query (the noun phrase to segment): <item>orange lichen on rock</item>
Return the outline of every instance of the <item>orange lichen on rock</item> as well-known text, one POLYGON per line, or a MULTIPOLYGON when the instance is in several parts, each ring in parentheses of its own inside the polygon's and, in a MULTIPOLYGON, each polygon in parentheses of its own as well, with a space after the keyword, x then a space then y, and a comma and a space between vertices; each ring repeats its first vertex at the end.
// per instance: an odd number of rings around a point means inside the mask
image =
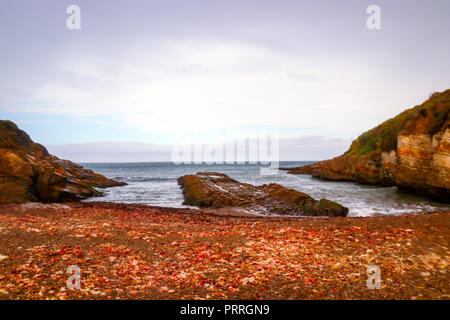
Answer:
POLYGON ((432 159, 433 155, 433 153, 421 151, 404 149, 398 149, 397 152, 397 154, 401 155, 415 158, 419 159, 423 159, 428 160, 432 159))

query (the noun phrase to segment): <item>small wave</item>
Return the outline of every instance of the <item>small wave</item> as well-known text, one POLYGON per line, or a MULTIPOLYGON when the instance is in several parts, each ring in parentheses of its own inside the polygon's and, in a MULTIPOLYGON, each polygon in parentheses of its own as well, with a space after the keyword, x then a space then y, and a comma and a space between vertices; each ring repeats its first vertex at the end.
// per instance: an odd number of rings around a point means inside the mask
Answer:
POLYGON ((114 180, 129 182, 157 182, 172 181, 176 181, 176 179, 170 178, 150 177, 115 177, 114 180))
MULTIPOLYGON (((350 182, 338 182, 314 179, 310 176, 302 175, 290 175, 284 172, 276 175, 260 176, 260 167, 252 165, 237 165, 233 166, 185 165, 159 164, 149 163, 144 165, 140 164, 116 164, 112 167, 108 166, 96 171, 116 180, 126 182, 128 186, 104 189, 105 196, 101 198, 94 198, 90 201, 104 201, 134 203, 142 203, 153 205, 175 207, 182 206, 184 200, 181 189, 176 182, 177 177, 189 174, 194 174, 198 171, 205 171, 222 172, 239 181, 256 185, 261 185, 265 183, 278 183, 286 187, 307 193, 315 199, 326 198, 339 203, 349 208, 349 217, 363 217, 387 215, 394 215, 445 210, 449 210, 450 206, 431 201, 424 198, 404 194, 398 191, 396 187, 382 188, 374 186, 368 186, 350 182)), ((282 166, 289 166, 283 162, 282 166)), ((295 162, 290 165, 297 165, 295 162)))
POLYGON ((431 212, 436 211, 436 208, 431 206, 413 206, 406 208, 391 208, 385 207, 377 209, 364 207, 360 206, 356 206, 350 208, 348 215, 350 217, 363 217, 378 216, 395 215, 399 215, 417 213, 421 212, 422 213, 431 212))

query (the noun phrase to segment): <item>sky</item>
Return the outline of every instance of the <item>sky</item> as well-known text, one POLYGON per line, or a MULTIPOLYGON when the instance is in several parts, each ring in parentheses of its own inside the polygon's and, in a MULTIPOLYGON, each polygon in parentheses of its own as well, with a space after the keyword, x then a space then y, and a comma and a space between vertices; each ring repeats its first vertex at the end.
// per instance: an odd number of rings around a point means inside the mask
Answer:
POLYGON ((450 40, 450 0, 336 1, 238 0, 217 1, 71 0, 0 0, 0 118, 14 121, 36 141, 43 144, 57 156, 79 162, 118 161, 169 161, 171 148, 178 143, 192 143, 192 137, 200 136, 209 141, 214 141, 225 135, 245 136, 256 130, 275 130, 279 131, 281 160, 320 160, 336 156, 344 152, 358 135, 406 109, 423 102, 430 94, 450 88, 450 40), (67 7, 77 5, 81 10, 81 30, 67 29, 67 7), (367 29, 367 7, 374 4, 380 8, 381 29, 367 29))

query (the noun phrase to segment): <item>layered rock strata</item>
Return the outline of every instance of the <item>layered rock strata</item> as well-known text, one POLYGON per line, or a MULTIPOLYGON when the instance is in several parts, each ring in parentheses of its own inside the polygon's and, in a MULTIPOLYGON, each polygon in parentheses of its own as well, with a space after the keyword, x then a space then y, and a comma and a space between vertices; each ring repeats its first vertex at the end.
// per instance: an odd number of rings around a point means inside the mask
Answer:
POLYGON ((179 178, 178 182, 182 188, 185 200, 184 204, 202 207, 221 208, 241 208, 250 213, 288 215, 311 216, 347 216, 348 209, 335 202, 325 199, 316 200, 306 194, 274 183, 257 186, 236 181, 224 174, 212 172, 200 172, 195 175, 187 175, 179 178))
POLYGON ((333 180, 351 181, 384 186, 397 186, 400 190, 410 193, 427 196, 438 201, 450 203, 450 127, 449 123, 450 103, 450 89, 440 93, 435 93, 426 101, 422 104, 403 112, 397 116, 366 132, 353 141, 349 150, 342 155, 332 159, 318 162, 314 164, 296 168, 284 168, 288 173, 297 174, 310 174, 316 177, 333 180))
POLYGON ((125 183, 112 180, 105 177, 68 160, 63 160, 49 154, 45 147, 32 141, 28 135, 17 127, 12 121, 0 120, 0 203, 20 203, 32 201, 45 202, 70 202, 103 195, 97 188, 104 188, 125 185, 125 183))

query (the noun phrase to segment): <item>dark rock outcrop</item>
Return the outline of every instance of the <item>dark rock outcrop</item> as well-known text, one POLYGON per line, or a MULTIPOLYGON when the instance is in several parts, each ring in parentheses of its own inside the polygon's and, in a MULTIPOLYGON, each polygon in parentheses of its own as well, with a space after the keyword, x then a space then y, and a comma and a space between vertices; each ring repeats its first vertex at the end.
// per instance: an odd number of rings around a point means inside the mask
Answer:
POLYGON ((397 186, 400 190, 410 193, 427 196, 433 199, 444 202, 450 202, 450 89, 440 93, 435 93, 424 103, 401 113, 397 116, 366 132, 353 141, 349 150, 344 154, 332 159, 297 168, 286 168, 288 173, 297 174, 310 174, 316 177, 334 180, 351 181, 384 186, 397 186))
POLYGON ((70 161, 61 159, 49 154, 45 147, 32 141, 28 135, 17 127, 12 121, 0 120, 0 203, 21 203, 30 201, 53 202, 69 202, 76 201, 90 197, 103 195, 95 188, 103 188, 124 185, 126 183, 114 181, 70 161))
POLYGON ((267 184, 260 186, 255 186, 250 184, 242 183, 232 179, 225 174, 212 172, 200 172, 195 175, 187 175, 179 178, 178 182, 182 188, 185 200, 184 204, 205 207, 219 208, 236 207, 242 208, 251 213, 289 215, 320 216, 347 216, 348 209, 335 202, 326 199, 322 199, 318 201, 308 195, 298 191, 284 187, 278 184, 267 184))

